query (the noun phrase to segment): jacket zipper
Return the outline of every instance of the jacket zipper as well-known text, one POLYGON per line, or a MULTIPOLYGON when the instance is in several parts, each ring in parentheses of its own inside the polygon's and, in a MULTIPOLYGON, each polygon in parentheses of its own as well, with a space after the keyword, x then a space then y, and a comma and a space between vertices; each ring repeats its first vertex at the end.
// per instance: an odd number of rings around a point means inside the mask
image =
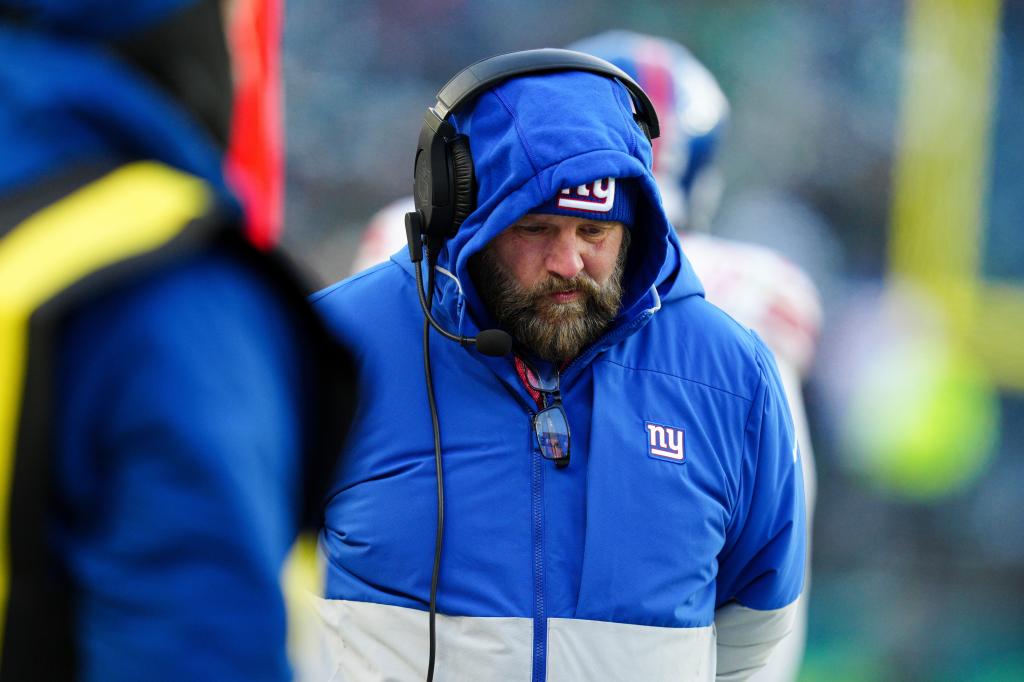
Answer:
MULTIPOLYGON (((533 632, 532 682, 546 682, 547 625, 545 609, 544 586, 543 500, 543 469, 545 461, 531 434, 531 506, 532 524, 531 528, 533 561, 533 587, 534 591, 533 632)), ((521 384, 539 409, 543 406, 540 394, 531 388, 526 378, 526 367, 518 357, 513 361, 521 384)), ((531 425, 536 413, 533 409, 527 409, 531 425)))
POLYGON ((533 649, 532 682, 546 682, 546 661, 547 627, 545 612, 544 590, 543 533, 543 459, 537 448, 531 448, 532 456, 531 492, 534 588, 533 649))

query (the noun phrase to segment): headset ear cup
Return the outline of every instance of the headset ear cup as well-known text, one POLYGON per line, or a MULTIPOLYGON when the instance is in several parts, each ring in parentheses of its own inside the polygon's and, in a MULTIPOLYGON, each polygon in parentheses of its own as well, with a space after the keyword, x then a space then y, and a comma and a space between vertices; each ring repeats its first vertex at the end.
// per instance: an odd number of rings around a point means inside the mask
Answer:
POLYGON ((476 209, 476 187, 474 167, 468 138, 464 136, 458 136, 450 143, 450 157, 452 162, 453 178, 453 202, 452 235, 458 229, 466 218, 476 209))

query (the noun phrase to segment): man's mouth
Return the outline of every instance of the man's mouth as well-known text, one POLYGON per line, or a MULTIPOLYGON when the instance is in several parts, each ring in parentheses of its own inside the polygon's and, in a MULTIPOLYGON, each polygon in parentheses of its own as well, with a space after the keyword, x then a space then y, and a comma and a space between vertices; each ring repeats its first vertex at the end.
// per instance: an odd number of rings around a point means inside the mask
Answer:
POLYGON ((576 300, 582 293, 578 290, 574 289, 570 290, 557 292, 550 294, 551 299, 557 303, 567 303, 576 300))

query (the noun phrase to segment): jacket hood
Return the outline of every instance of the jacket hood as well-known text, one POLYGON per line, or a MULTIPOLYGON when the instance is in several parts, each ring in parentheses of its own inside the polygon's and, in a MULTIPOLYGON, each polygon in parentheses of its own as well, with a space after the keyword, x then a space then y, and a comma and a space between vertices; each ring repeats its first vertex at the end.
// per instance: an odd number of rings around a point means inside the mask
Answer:
POLYGON ((77 164, 104 162, 118 163, 141 159, 157 160, 206 179, 225 200, 231 201, 224 182, 222 169, 223 149, 202 120, 158 80, 157 74, 139 66, 126 51, 132 35, 143 36, 181 15, 183 8, 201 7, 208 12, 207 4, 176 0, 149 0, 137 3, 115 3, 98 0, 0 0, 0 145, 4 150, 4 162, 0 168, 0 194, 77 164))
POLYGON ((625 87, 610 78, 582 71, 567 71, 511 79, 480 95, 469 107, 464 107, 449 117, 458 132, 468 137, 478 186, 477 206, 439 256, 438 265, 456 278, 438 276, 439 310, 467 334, 493 324, 469 276, 469 258, 515 221, 562 190, 608 177, 634 181, 639 189, 628 260, 624 276, 622 308, 611 332, 659 309, 663 298, 704 294, 701 285, 682 254, 678 240, 664 212, 651 169, 652 146, 632 116, 632 102, 625 87))

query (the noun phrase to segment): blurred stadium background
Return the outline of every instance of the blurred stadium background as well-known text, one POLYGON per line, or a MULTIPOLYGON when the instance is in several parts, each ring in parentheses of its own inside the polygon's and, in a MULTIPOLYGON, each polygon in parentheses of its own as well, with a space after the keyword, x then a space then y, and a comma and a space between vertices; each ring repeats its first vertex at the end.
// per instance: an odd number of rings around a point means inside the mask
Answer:
POLYGON ((726 188, 715 232, 772 246, 805 268, 820 286, 825 304, 825 328, 807 397, 820 474, 805 680, 1024 680, 1024 242, 1024 196, 1017 173, 1024 173, 1024 3, 1017 0, 897 0, 620 2, 616 0, 484 2, 461 0, 304 0, 287 4, 284 51, 288 169, 285 238, 328 282, 346 275, 360 232, 375 210, 410 191, 412 156, 423 110, 451 74, 481 57, 521 49, 562 45, 609 28, 626 28, 676 39, 690 48, 717 76, 732 104, 732 118, 721 160, 726 188))

